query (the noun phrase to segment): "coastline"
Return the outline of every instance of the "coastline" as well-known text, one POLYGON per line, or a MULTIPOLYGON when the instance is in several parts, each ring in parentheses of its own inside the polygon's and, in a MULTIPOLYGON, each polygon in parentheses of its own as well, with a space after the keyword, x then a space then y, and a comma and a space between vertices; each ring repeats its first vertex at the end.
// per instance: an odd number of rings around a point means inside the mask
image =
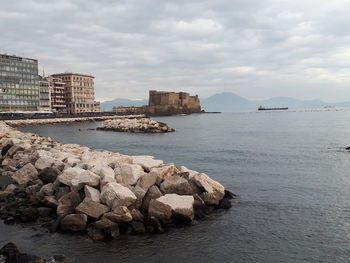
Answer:
MULTIPOLYGON (((156 160, 151 156, 131 156, 105 151, 101 152, 77 145, 61 144, 50 139, 34 134, 21 132, 11 127, 5 122, 0 122, 0 138, 2 165, 2 170, 16 181, 7 185, 2 194, 12 196, 16 201, 17 195, 28 198, 29 202, 25 203, 26 209, 41 208, 39 213, 34 211, 35 220, 52 230, 79 231, 85 231, 93 240, 100 240, 109 237, 117 237, 125 232, 142 233, 147 232, 158 233, 175 224, 192 222, 196 218, 202 218, 216 208, 223 208, 228 209, 231 205, 228 199, 232 196, 223 186, 206 175, 183 167, 177 167, 173 164, 165 164, 160 160, 156 160), (51 174, 44 174, 49 169, 55 169, 57 174, 48 180, 51 174), (49 211, 43 208, 51 208, 50 216, 41 216, 40 213, 49 211), (86 223, 76 227, 77 219, 86 223), (115 193, 119 198, 109 198, 115 193), (25 167, 26 173, 20 172, 25 167), (73 199, 79 200, 72 204, 73 199), (28 179, 28 174, 33 177, 28 179), (97 208, 91 211, 91 207, 97 208)), ((54 121, 50 120, 17 120, 11 122, 11 126, 17 127, 21 125, 64 122, 65 120, 54 121)), ((14 216, 7 216, 7 222, 12 223, 23 220, 23 215, 18 218, 14 216)), ((91 119, 80 118, 68 121, 91 121, 91 119)), ((19 207, 15 207, 14 215, 19 207)))

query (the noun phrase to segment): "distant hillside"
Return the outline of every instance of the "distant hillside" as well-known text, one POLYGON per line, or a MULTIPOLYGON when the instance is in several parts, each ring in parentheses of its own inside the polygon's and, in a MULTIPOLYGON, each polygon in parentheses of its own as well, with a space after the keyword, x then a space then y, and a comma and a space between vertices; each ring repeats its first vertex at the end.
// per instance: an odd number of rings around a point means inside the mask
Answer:
MULTIPOLYGON (((326 106, 343 107, 350 107, 350 102, 328 103, 317 99, 313 100, 300 100, 288 97, 276 97, 265 100, 249 100, 230 92, 225 92, 221 93, 215 94, 207 98, 200 98, 202 108, 206 111, 219 111, 224 112, 241 111, 256 110, 261 105, 265 107, 289 107, 289 109, 322 108, 326 106)), ((148 105, 148 99, 140 100, 134 100, 128 99, 119 98, 101 103, 101 109, 104 111, 112 110, 113 107, 117 107, 122 106, 126 107, 129 106, 134 106, 138 107, 144 105, 148 105)))
POLYGON ((108 111, 112 110, 113 107, 120 107, 118 106, 126 107, 133 106, 137 107, 145 105, 148 105, 148 101, 147 99, 141 100, 135 100, 120 98, 115 99, 110 101, 106 101, 101 103, 101 110, 104 111, 108 111))
POLYGON ((261 105, 265 107, 289 107, 289 109, 295 109, 318 108, 322 108, 326 106, 343 107, 350 107, 350 102, 328 103, 317 99, 313 100, 300 100, 292 98, 286 97, 276 97, 265 100, 248 100, 233 93, 227 92, 216 94, 205 99, 201 99, 202 110, 203 109, 207 111, 218 111, 225 112, 236 111, 255 110, 261 105))

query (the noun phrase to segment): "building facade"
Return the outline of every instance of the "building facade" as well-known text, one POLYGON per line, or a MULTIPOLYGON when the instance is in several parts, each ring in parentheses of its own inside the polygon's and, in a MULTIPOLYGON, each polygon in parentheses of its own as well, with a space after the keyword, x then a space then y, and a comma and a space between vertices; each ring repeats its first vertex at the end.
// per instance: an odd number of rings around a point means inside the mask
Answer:
POLYGON ((64 73, 60 74, 55 74, 51 76, 55 78, 60 78, 65 85, 65 97, 67 108, 67 112, 71 114, 87 113, 92 112, 100 112, 100 103, 95 101, 94 86, 94 77, 90 75, 86 75, 74 73, 64 73))
POLYGON ((61 78, 51 76, 48 78, 49 82, 50 89, 51 105, 51 109, 53 112, 66 113, 67 113, 66 97, 65 88, 65 82, 63 82, 61 78))
POLYGON ((0 54, 0 111, 36 111, 40 105, 39 96, 39 86, 38 65, 38 61, 35 59, 21 57, 3 54, 0 54))
POLYGON ((41 111, 51 111, 50 87, 49 83, 50 82, 44 79, 40 79, 42 80, 39 80, 39 106, 38 110, 41 111))

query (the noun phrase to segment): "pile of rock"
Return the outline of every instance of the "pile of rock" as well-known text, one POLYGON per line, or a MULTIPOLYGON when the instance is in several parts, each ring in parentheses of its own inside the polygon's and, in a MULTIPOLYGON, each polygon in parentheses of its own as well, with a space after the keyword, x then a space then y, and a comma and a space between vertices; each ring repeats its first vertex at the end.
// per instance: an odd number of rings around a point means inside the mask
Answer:
POLYGON ((119 119, 107 120, 103 122, 102 126, 97 128, 99 130, 108 130, 121 132, 142 133, 157 133, 172 132, 176 130, 172 128, 167 125, 167 124, 155 121, 148 118, 132 118, 134 119, 127 118, 129 119, 123 118, 125 119, 119 119))
POLYGON ((38 119, 27 119, 13 120, 9 120, 3 121, 7 124, 13 127, 17 127, 21 126, 32 125, 55 124, 64 123, 83 122, 96 121, 100 121, 116 119, 121 119, 119 120, 128 119, 132 119, 143 118, 146 116, 144 115, 126 115, 122 116, 104 116, 84 117, 64 118, 60 118, 38 119))
POLYGON ((156 160, 151 156, 131 156, 105 151, 101 152, 73 144, 61 144, 50 139, 35 134, 20 132, 0 121, 0 159, 1 163, 0 174, 0 218, 8 223, 36 221, 54 231, 58 229, 69 231, 86 231, 90 237, 97 241, 110 237, 116 237, 123 233, 131 231, 135 233, 154 232, 161 232, 166 228, 178 222, 189 222, 202 217, 215 208, 229 208, 231 194, 219 183, 213 180, 206 175, 183 167, 178 168, 173 164, 165 164, 160 160, 156 160))

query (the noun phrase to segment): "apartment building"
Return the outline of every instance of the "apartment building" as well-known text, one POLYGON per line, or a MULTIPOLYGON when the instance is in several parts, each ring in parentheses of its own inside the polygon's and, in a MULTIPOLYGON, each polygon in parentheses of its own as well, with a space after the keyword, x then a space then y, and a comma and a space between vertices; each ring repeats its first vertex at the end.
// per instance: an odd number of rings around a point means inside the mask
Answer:
POLYGON ((39 86, 38 65, 38 61, 35 59, 21 57, 12 55, 0 54, 0 111, 36 111, 40 105, 39 96, 39 86))
POLYGON ((100 103, 95 101, 94 86, 94 77, 90 75, 87 75, 75 73, 62 73, 52 75, 53 78, 60 78, 64 82, 65 90, 65 97, 67 108, 67 112, 71 114, 75 114, 93 112, 100 112, 100 103))
POLYGON ((61 78, 51 76, 48 78, 49 82, 50 89, 51 105, 51 109, 53 112, 66 113, 67 111, 66 99, 65 82, 63 82, 61 78))

